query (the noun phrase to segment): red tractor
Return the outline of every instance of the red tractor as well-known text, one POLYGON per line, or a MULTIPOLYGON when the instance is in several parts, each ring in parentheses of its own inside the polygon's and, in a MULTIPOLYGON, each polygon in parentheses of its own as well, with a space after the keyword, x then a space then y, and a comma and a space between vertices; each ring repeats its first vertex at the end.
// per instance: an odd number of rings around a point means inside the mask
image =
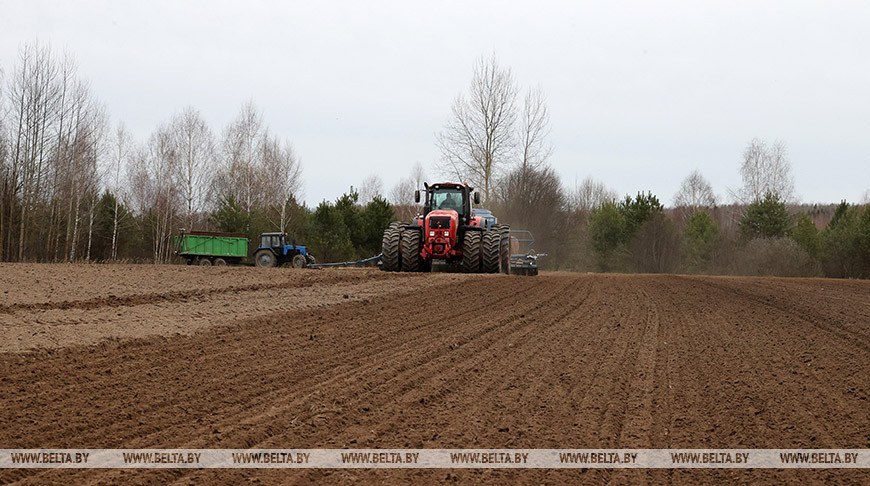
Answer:
MULTIPOLYGON (((439 183, 432 185, 425 184, 425 199, 422 214, 409 224, 393 223, 384 233, 382 248, 382 270, 415 272, 430 271, 434 263, 440 266, 457 268, 466 273, 510 273, 510 228, 506 225, 487 225, 483 218, 472 213, 472 197, 475 204, 480 204, 480 195, 466 184, 450 183, 439 183)), ((415 192, 415 201, 420 203, 420 190, 415 192)))

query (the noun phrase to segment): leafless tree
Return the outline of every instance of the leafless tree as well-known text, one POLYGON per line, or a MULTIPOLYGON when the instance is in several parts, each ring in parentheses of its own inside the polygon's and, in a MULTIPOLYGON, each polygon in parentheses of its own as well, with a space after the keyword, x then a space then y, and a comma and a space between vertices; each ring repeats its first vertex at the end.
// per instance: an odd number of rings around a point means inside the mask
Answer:
POLYGON ((96 208, 99 198, 99 190, 101 182, 100 162, 104 157, 108 147, 106 143, 106 133, 108 126, 108 116, 104 105, 96 105, 92 111, 90 122, 92 126, 90 131, 89 152, 86 169, 89 176, 89 183, 86 193, 86 198, 88 221, 88 228, 85 261, 90 261, 93 238, 93 232, 96 208))
POLYGON ((613 190, 608 188, 603 182, 595 180, 591 176, 587 176, 579 185, 575 184, 574 188, 569 197, 570 205, 571 209, 576 212, 586 213, 601 206, 608 201, 615 201, 617 197, 617 193, 613 190))
POLYGON ((863 193, 861 200, 862 205, 863 204, 870 204, 870 188, 863 193))
POLYGON ((738 201, 747 204, 762 199, 767 192, 779 196, 781 200, 792 202, 795 198, 793 178, 785 144, 779 140, 770 145, 755 137, 749 143, 743 154, 743 162, 740 169, 743 185, 740 189, 730 191, 733 197, 738 201))
POLYGON ((552 146, 548 144, 547 140, 550 130, 549 114, 544 94, 540 87, 528 91, 525 98, 524 105, 520 119, 519 136, 521 151, 520 165, 527 169, 525 173, 537 169, 547 162, 552 153, 552 146))
POLYGON ((0 66, 0 261, 4 261, 4 237, 7 223, 6 216, 6 211, 10 204, 11 190, 10 185, 11 181, 8 157, 9 150, 8 143, 8 138, 6 130, 6 108, 4 88, 5 78, 5 73, 0 66))
POLYGON ((285 232, 290 224, 288 206, 293 198, 299 198, 301 189, 302 178, 301 180, 302 170, 301 163, 292 145, 288 142, 281 144, 278 139, 267 136, 264 143, 265 151, 262 166, 264 173, 272 175, 266 182, 264 189, 267 194, 267 198, 264 202, 267 206, 281 208, 277 212, 277 221, 271 221, 277 226, 281 232, 285 232))
POLYGON ((683 180, 679 189, 674 198, 674 206, 678 211, 683 222, 687 222, 693 213, 702 208, 713 208, 716 204, 716 198, 711 185, 702 175, 697 169, 691 173, 683 180))
POLYGON ((246 212, 250 213, 256 209, 267 209, 267 218, 283 232, 289 223, 287 207, 293 199, 298 197, 302 187, 301 163, 292 145, 272 135, 264 124, 261 113, 251 101, 243 106, 239 115, 224 131, 222 146, 223 161, 213 180, 213 193, 217 199, 234 198, 246 212))
POLYGON ((14 135, 15 140, 12 152, 12 178, 15 182, 13 198, 19 196, 20 204, 18 228, 17 260, 23 260, 29 227, 29 219, 45 188, 44 182, 48 166, 49 151, 48 136, 56 119, 57 105, 60 98, 57 82, 58 66, 49 47, 35 44, 25 44, 19 53, 19 64, 13 73, 10 86, 12 116, 17 122, 14 135))
POLYGON ((420 162, 416 162, 412 167, 410 177, 414 184, 414 189, 423 189, 423 185, 426 177, 425 170, 420 162))
POLYGON ((516 100, 518 90, 510 69, 501 67, 495 55, 488 57, 481 57, 474 66, 472 80, 468 96, 461 94, 453 102, 451 118, 436 138, 436 144, 440 150, 443 163, 442 171, 470 183, 483 191, 484 199, 489 201, 494 182, 509 161, 516 144, 514 129, 517 117, 516 100))
POLYGON ((145 146, 138 152, 131 166, 130 182, 133 199, 139 209, 140 216, 146 225, 152 245, 152 256, 154 263, 166 263, 170 256, 172 231, 183 204, 176 177, 178 160, 172 131, 169 126, 163 125, 153 132, 145 146))
POLYGON ((252 101, 248 101, 243 107, 237 118, 228 126, 224 133, 222 145, 224 163, 216 179, 216 188, 220 197, 234 197, 246 212, 250 213, 254 208, 263 206, 263 183, 270 176, 261 170, 268 135, 261 114, 252 101))
POLYGON ((401 179, 391 190, 389 199, 393 206, 397 217, 401 221, 409 221, 418 213, 418 206, 414 199, 414 193, 418 187, 412 175, 401 179))
POLYGON ((191 107, 186 107, 181 114, 175 116, 170 123, 178 160, 175 169, 180 183, 179 188, 185 204, 184 226, 188 229, 194 229, 197 217, 204 207, 207 197, 215 167, 214 137, 210 129, 197 110, 191 107))
POLYGON ((359 194, 359 203, 364 205, 371 201, 376 197, 383 197, 383 182, 377 174, 369 174, 363 181, 360 187, 359 194))
POLYGON ((114 133, 112 150, 111 163, 108 172, 107 186, 114 196, 110 258, 114 260, 117 259, 118 237, 118 229, 121 222, 121 214, 120 210, 122 201, 128 192, 128 186, 123 178, 122 169, 129 165, 130 154, 132 147, 132 138, 123 123, 119 123, 114 133))

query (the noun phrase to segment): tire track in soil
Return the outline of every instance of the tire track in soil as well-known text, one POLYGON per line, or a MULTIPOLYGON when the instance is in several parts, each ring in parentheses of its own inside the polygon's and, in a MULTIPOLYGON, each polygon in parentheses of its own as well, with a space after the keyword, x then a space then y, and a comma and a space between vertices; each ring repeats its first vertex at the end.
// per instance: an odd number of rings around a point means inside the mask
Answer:
MULTIPOLYGON (((724 304, 716 307, 707 307, 702 319, 695 321, 688 329, 700 335, 698 349, 703 351, 687 356, 692 360, 683 369, 704 370, 698 386, 703 382, 705 392, 694 400, 679 400, 680 405, 695 403, 696 407, 707 411, 712 420, 707 422, 705 443, 697 443, 698 437, 680 433, 686 442, 672 444, 679 448, 701 447, 708 448, 738 447, 780 448, 839 448, 855 446, 834 438, 847 430, 854 417, 835 415, 843 405, 826 392, 812 390, 794 379, 788 384, 783 378, 793 373, 794 363, 774 360, 770 351, 795 339, 796 333, 776 327, 780 320, 768 318, 757 323, 741 321, 744 312, 757 298, 738 296, 715 285, 716 292, 700 291, 694 287, 682 286, 675 288, 674 281, 667 281, 661 286, 672 289, 661 299, 662 307, 673 313, 686 300, 710 299, 724 304), (833 415, 823 420, 808 411, 823 408, 833 415), (790 405, 791 401, 800 401, 798 405, 790 405), (746 324, 762 324, 761 328, 746 324)), ((782 482, 800 473, 793 471, 752 470, 743 472, 743 478, 757 482, 782 482)), ((822 470, 814 473, 831 481, 846 473, 822 470)), ((703 475, 709 478, 730 479, 726 471, 710 470, 703 475)), ((672 470, 671 477, 689 477, 686 471, 672 470)), ((692 415, 691 408, 683 412, 692 415)))

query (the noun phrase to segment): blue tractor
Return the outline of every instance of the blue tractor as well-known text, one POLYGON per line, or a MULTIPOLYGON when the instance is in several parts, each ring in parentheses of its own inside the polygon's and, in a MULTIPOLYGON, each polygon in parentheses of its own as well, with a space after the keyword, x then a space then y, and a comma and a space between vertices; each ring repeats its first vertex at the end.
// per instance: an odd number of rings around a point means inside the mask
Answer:
POLYGON ((260 244, 254 254, 254 262, 257 267, 275 267, 289 262, 295 268, 303 268, 316 263, 315 258, 309 254, 306 247, 289 242, 285 233, 263 233, 260 237, 260 244))

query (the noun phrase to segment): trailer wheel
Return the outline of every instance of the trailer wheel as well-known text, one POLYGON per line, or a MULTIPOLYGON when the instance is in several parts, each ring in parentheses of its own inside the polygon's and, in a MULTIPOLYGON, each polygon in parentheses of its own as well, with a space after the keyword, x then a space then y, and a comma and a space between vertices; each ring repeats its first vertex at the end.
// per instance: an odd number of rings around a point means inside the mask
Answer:
POLYGON ((212 262, 207 258, 200 258, 198 264, 200 266, 211 266, 212 264, 212 262))
POLYGON ((477 231, 469 230, 465 232, 463 241, 462 269, 464 273, 480 273, 481 269, 481 233, 477 231))
POLYGON ((255 255, 255 265, 259 267, 275 267, 277 263, 277 260, 274 254, 270 250, 264 249, 258 251, 255 255))
POLYGON ((293 268, 298 268, 296 269, 305 268, 307 265, 307 260, 304 255, 298 254, 293 257, 291 264, 293 268))
POLYGON ((314 265, 315 263, 316 265, 316 258, 312 255, 310 254, 306 255, 306 256, 308 264, 314 265))
POLYGON ((213 263, 214 266, 226 266, 227 264, 227 262, 222 258, 216 258, 213 263))

